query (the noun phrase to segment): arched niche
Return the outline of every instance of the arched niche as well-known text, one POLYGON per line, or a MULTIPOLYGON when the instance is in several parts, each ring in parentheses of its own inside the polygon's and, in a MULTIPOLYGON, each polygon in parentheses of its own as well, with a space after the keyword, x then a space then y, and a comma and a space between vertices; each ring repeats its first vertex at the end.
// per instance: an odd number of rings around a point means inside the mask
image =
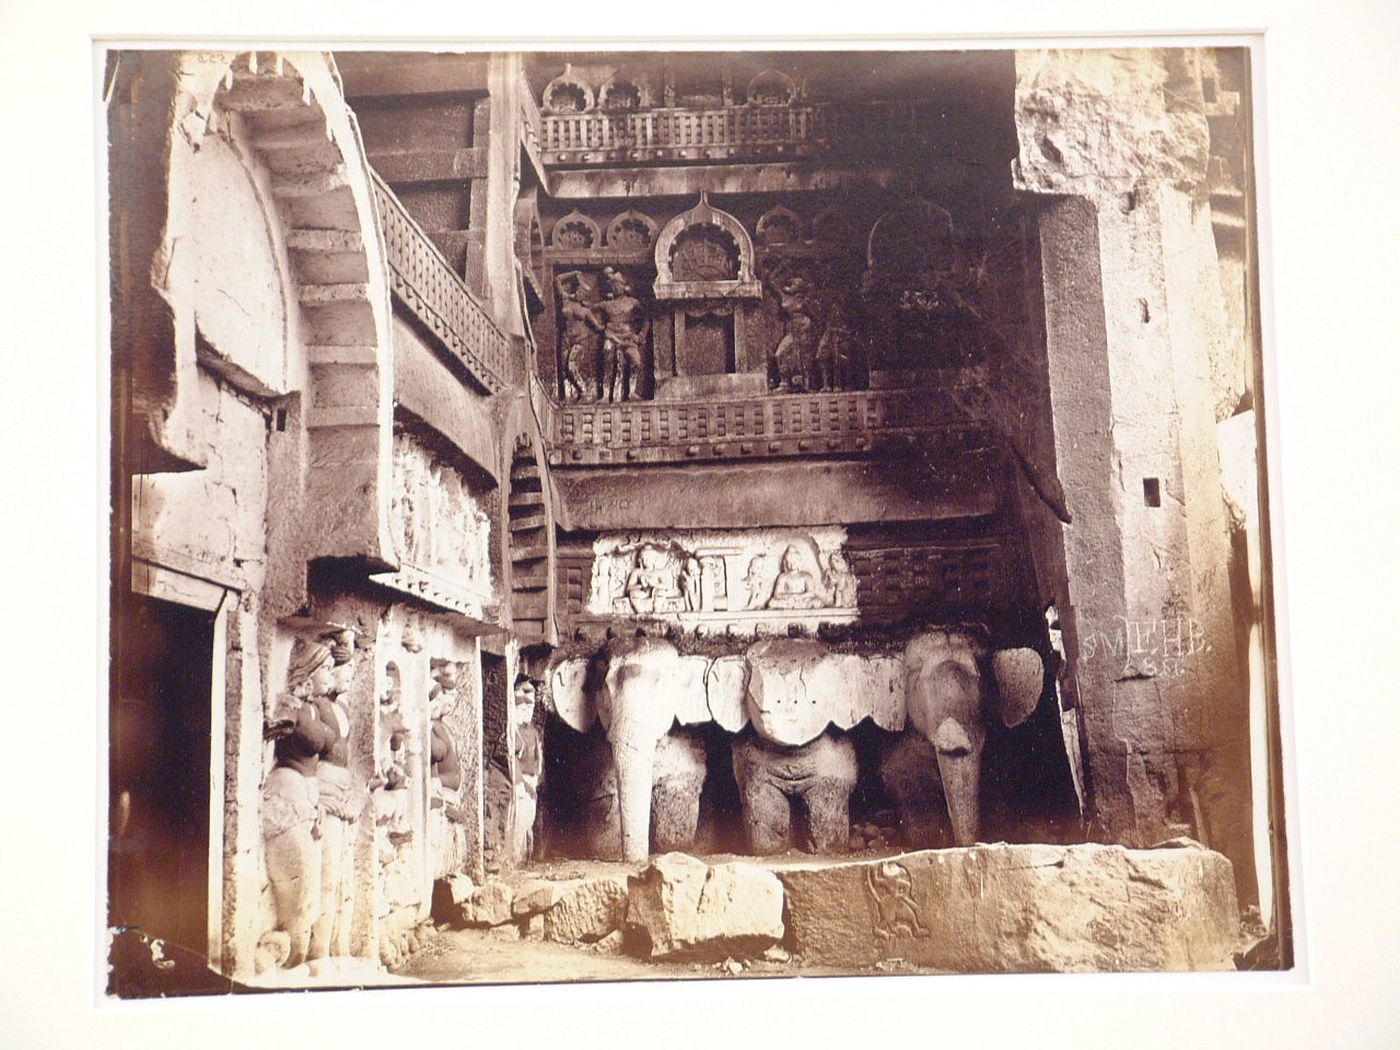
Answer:
POLYGON ((671 219, 662 229, 657 238, 654 256, 657 274, 653 292, 658 300, 746 298, 760 298, 761 287, 753 272, 753 245, 748 233, 735 217, 710 205, 704 191, 695 207, 671 219))
POLYGON ((606 231, 606 245, 610 248, 626 251, 644 252, 651 249, 658 235, 658 224, 649 216, 633 208, 616 215, 608 225, 606 231))
POLYGON ((601 233, 597 223, 593 219, 575 209, 557 220, 550 229, 550 243, 552 247, 567 250, 587 250, 601 246, 601 233))
POLYGON ((946 259, 951 250, 953 228, 950 214, 944 209, 925 200, 915 198, 907 201, 880 216, 871 228, 867 241, 867 266, 875 273, 912 273, 932 267, 937 268, 940 260, 946 259))
POLYGON ((769 68, 752 78, 747 86, 746 98, 749 105, 789 105, 798 99, 798 85, 792 77, 776 69, 769 68))
POLYGON ((571 64, 566 64, 563 71, 547 84, 542 94, 541 111, 548 115, 568 115, 586 113, 592 111, 595 105, 594 95, 591 87, 573 73, 571 64))
POLYGON ((811 224, 811 238, 815 243, 830 246, 841 246, 859 249, 866 238, 862 236, 861 225, 850 209, 842 204, 832 204, 819 211, 814 217, 811 224))
POLYGON ((650 92, 646 83, 620 71, 615 73, 599 88, 597 102, 598 108, 603 111, 613 113, 633 111, 648 108, 651 104, 650 92))
POLYGON ((767 247, 783 244, 803 242, 804 237, 803 222, 798 214, 790 209, 782 206, 776 206, 759 217, 755 228, 760 243, 767 247))

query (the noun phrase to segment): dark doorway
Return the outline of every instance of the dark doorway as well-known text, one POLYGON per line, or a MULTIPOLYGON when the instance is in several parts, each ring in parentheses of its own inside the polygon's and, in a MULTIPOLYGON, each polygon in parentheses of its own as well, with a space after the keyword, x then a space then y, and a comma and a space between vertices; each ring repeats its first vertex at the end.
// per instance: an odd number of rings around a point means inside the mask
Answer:
POLYGON ((214 613, 137 595, 129 595, 115 633, 110 750, 109 922, 114 926, 131 927, 204 958, 208 950, 211 719, 214 613))

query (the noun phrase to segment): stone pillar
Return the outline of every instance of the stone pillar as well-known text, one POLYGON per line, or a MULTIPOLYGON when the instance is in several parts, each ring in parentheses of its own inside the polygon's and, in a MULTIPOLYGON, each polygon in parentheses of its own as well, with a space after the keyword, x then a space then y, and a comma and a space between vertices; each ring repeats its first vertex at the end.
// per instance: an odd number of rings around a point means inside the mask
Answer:
POLYGON ((1187 833, 1230 855, 1243 892, 1252 885, 1247 709, 1235 639, 1229 576, 1230 538, 1221 485, 1211 364, 1228 329, 1205 181, 1210 141, 1193 50, 1020 52, 1017 57, 1018 188, 1042 196, 1039 227, 1056 463, 1073 523, 1061 528, 1065 570, 1056 595, 1069 655, 1068 681, 1079 697, 1091 800, 1092 837, 1139 847, 1187 833))

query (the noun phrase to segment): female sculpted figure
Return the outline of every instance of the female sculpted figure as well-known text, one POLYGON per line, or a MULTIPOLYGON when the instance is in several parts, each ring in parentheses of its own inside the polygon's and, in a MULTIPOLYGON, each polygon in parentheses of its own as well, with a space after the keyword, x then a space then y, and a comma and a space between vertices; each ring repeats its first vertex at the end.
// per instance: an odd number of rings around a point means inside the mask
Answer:
POLYGON ((261 821, 269 880, 276 914, 276 930, 285 934, 289 942, 283 965, 289 968, 300 965, 307 957, 313 923, 319 913, 322 859, 318 771, 321 755, 335 741, 335 729, 326 720, 329 710, 323 698, 335 683, 331 648, 321 642, 298 638, 294 642, 288 671, 287 690, 279 699, 266 735, 274 741, 274 766, 267 776, 262 793, 261 821))
POLYGON ((799 276, 791 279, 781 289, 780 306, 787 318, 786 329, 774 352, 777 387, 786 392, 799 392, 808 390, 815 386, 815 359, 817 338, 815 312, 807 281, 799 276))
POLYGON ((346 630, 330 636, 333 670, 331 690, 316 699, 321 716, 332 736, 321 752, 316 774, 319 794, 322 852, 320 914, 313 925, 309 956, 314 966, 320 959, 351 954, 349 940, 353 918, 353 863, 355 827, 368 801, 367 787, 349 769, 349 739, 351 723, 345 695, 353 675, 354 632, 346 630))
MULTIPOLYGON (((562 361, 566 396, 572 391, 572 399, 578 401, 583 399, 585 378, 583 366, 596 346, 595 336, 604 330, 592 306, 586 301, 581 271, 572 271, 556 276, 555 284, 562 300, 560 310, 563 326, 561 337, 562 361)), ((598 396, 596 376, 592 392, 594 400, 598 396)))
POLYGON ((826 605, 826 599, 819 582, 814 575, 801 567, 801 553, 796 545, 789 545, 783 555, 780 573, 775 584, 773 596, 768 605, 770 609, 806 609, 819 608, 826 605))

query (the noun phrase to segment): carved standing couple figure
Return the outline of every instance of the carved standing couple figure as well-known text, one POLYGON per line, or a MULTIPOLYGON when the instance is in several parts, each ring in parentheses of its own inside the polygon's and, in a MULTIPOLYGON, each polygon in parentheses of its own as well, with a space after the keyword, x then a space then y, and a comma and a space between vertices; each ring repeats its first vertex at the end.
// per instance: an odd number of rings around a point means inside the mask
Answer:
POLYGON ((583 400, 586 388, 591 387, 596 397, 612 401, 636 399, 643 366, 642 351, 649 322, 644 315, 644 305, 634 296, 628 278, 611 267, 606 267, 601 275, 605 293, 600 301, 589 304, 580 270, 558 275, 555 282, 561 296, 563 362, 565 393, 576 401, 583 400), (588 383, 585 364, 593 352, 598 334, 602 336, 601 361, 597 384, 588 383))

